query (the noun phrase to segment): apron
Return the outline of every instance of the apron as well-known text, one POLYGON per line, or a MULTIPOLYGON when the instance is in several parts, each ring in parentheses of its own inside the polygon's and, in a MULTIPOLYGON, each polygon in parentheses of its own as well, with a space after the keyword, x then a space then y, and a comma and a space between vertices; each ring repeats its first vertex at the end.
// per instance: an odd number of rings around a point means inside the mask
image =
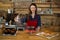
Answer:
POLYGON ((35 32, 37 27, 37 20, 33 19, 35 20, 29 20, 27 21, 26 32, 35 32))

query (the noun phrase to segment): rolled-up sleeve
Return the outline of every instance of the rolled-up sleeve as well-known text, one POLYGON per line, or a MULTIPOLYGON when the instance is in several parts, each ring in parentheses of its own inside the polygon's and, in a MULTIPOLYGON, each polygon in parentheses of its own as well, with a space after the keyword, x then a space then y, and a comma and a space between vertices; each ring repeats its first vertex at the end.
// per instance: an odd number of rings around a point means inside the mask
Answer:
POLYGON ((41 27, 41 18, 42 17, 38 16, 38 22, 37 26, 41 27))
POLYGON ((25 24, 27 21, 27 16, 25 19, 25 24))

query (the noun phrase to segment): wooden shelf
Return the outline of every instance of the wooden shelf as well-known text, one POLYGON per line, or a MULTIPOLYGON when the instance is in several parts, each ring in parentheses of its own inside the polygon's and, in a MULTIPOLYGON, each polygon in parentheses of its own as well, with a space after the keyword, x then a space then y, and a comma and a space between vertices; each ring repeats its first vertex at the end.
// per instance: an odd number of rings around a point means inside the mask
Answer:
MULTIPOLYGON (((53 13, 60 13, 60 5, 59 7, 56 3, 58 2, 53 1, 55 2, 47 2, 43 3, 37 2, 33 2, 31 3, 36 3, 37 7, 42 9, 43 10, 50 8, 50 4, 53 4, 51 5, 52 7, 53 13)), ((9 8, 15 8, 15 11, 28 11, 28 8, 26 7, 22 7, 22 8, 18 6, 19 7, 15 7, 13 2, 5 2, 7 3, 2 2, 4 3, 0 2, 0 9, 7 10, 9 8)), ((59 1, 58 3, 60 4, 59 1)), ((26 5, 28 5, 27 3, 26 5)), ((19 4, 19 3, 18 2, 18 4, 19 4)))
POLYGON ((14 9, 17 11, 28 11, 28 9, 14 9))
POLYGON ((53 14, 40 14, 38 15, 45 16, 53 16, 53 14))
POLYGON ((37 2, 33 2, 31 3, 42 4, 49 4, 54 2, 47 2, 43 3, 37 2))
POLYGON ((53 13, 60 13, 60 9, 59 11, 53 11, 53 13))

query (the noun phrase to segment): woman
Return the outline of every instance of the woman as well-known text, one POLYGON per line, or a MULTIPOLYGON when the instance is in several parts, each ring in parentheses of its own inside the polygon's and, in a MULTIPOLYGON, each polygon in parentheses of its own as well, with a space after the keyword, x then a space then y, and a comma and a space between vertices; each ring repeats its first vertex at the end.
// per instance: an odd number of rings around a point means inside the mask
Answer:
POLYGON ((29 14, 26 21, 27 25, 26 28, 26 32, 32 33, 36 31, 37 28, 37 31, 39 31, 41 26, 41 20, 40 15, 37 14, 37 7, 35 3, 32 3, 29 8, 29 14))

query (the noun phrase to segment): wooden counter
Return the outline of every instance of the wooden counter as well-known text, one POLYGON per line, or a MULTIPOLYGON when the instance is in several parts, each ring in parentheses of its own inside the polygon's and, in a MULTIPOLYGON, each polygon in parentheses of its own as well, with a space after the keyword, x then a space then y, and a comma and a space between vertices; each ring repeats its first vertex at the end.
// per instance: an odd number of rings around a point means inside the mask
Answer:
POLYGON ((52 38, 53 39, 48 39, 46 38, 33 35, 30 35, 22 31, 17 31, 17 32, 16 36, 1 36, 0 34, 0 40, 60 40, 60 36, 52 38))

